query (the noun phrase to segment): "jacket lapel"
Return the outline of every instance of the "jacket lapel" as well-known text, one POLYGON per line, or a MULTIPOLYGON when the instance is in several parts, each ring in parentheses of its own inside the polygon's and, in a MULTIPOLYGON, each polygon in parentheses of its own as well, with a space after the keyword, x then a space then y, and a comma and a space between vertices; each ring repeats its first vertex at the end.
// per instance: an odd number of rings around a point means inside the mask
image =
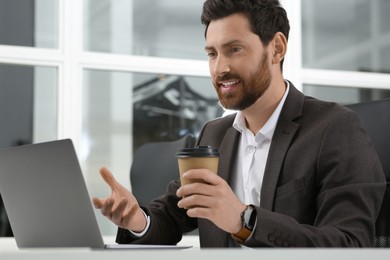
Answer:
POLYGON ((229 182, 234 164, 240 133, 237 131, 232 127, 230 127, 227 131, 225 136, 220 146, 220 152, 221 158, 224 158, 222 162, 222 159, 219 164, 218 172, 221 178, 222 177, 225 181, 229 182))
POLYGON ((304 96, 290 82, 290 90, 287 97, 279 118, 274 134, 270 148, 266 165, 261 192, 261 200, 260 205, 261 207, 272 211, 276 188, 284 159, 293 138, 299 126, 299 124, 293 121, 295 119, 301 116, 303 107, 304 96))

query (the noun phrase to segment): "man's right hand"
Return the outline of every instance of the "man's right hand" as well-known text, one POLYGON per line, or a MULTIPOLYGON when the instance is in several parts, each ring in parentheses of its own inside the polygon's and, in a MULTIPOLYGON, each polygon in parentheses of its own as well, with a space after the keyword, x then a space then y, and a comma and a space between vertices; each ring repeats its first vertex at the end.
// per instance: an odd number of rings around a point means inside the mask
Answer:
POLYGON ((100 209, 102 214, 119 227, 123 228, 128 229, 135 232, 141 232, 145 229, 147 223, 144 214, 137 201, 133 194, 116 181, 112 173, 107 169, 107 168, 103 167, 100 170, 100 174, 104 180, 108 185, 111 189, 111 195, 106 198, 98 198, 94 197, 92 201, 95 208, 100 209))

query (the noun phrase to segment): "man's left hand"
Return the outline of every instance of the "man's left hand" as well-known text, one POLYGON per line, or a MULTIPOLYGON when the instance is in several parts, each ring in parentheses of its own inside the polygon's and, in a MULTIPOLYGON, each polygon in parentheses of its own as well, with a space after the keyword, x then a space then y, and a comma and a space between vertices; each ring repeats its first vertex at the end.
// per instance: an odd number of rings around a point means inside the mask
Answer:
POLYGON ((220 177, 216 174, 206 169, 194 169, 188 171, 183 174, 183 177, 189 180, 196 180, 196 182, 184 185, 177 190, 177 196, 182 198, 178 203, 178 207, 187 209, 187 215, 196 218, 204 218, 211 221, 220 228, 230 233, 237 233, 242 227, 241 213, 245 210, 246 206, 239 200, 225 180, 220 177), (200 179, 204 182, 199 182, 200 179))

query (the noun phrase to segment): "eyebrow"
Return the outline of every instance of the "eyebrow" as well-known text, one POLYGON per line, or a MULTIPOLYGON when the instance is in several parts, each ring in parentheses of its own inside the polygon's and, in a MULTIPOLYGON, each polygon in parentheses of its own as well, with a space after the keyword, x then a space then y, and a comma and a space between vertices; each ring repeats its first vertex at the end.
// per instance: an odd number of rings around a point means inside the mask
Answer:
MULTIPOLYGON (((241 43, 241 41, 236 39, 234 39, 229 41, 228 41, 223 44, 222 43, 222 48, 225 48, 229 46, 237 43, 241 43)), ((214 50, 215 48, 211 46, 205 46, 205 50, 207 51, 208 50, 214 50)))

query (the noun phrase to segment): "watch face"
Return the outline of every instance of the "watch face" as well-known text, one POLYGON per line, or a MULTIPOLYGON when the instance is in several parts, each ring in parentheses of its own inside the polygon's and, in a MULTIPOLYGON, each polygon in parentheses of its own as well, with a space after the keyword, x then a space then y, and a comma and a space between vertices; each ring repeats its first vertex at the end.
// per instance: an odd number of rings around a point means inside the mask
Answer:
POLYGON ((254 206, 248 205, 244 212, 241 215, 243 226, 240 231, 232 235, 233 238, 240 243, 243 243, 251 234, 254 228, 256 221, 256 217, 257 215, 254 206))
POLYGON ((247 208, 244 213, 244 224, 248 229, 252 231, 254 227, 255 221, 255 215, 256 215, 253 208, 251 206, 247 207, 247 208))

